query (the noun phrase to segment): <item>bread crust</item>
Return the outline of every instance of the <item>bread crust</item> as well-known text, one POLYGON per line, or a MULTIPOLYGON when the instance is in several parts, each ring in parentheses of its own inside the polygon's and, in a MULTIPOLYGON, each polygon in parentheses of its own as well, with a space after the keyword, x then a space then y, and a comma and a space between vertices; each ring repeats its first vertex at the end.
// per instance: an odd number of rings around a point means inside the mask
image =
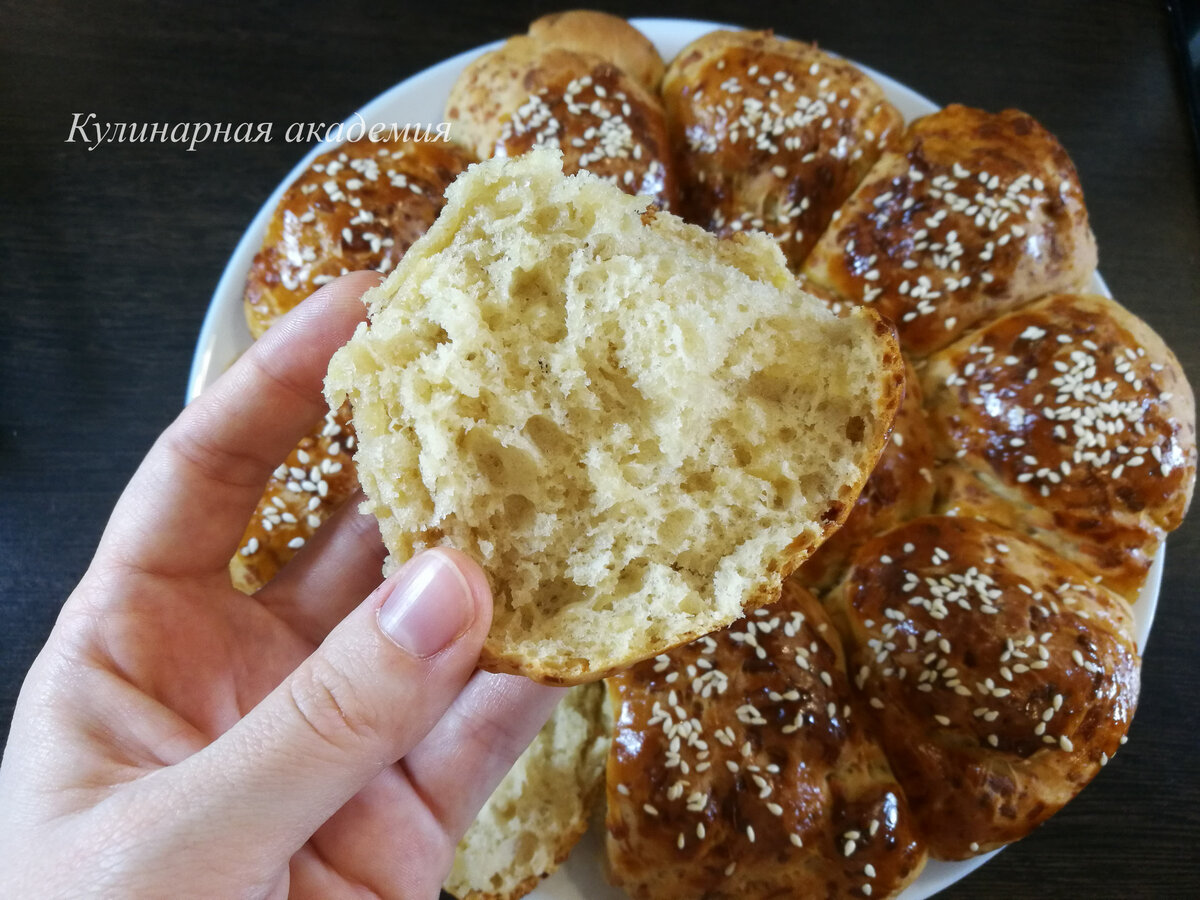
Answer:
POLYGON ((947 463, 940 475, 938 509, 965 515, 982 515, 1037 537, 1130 600, 1135 600, 1166 532, 1179 526, 1189 505, 1196 475, 1195 402, 1179 361, 1155 332, 1113 300, 1097 295, 1055 295, 1021 308, 931 357, 923 377, 938 456, 947 463))
POLYGON ((903 128, 903 118, 875 83, 854 66, 803 42, 775 38, 770 31, 714 31, 690 43, 671 63, 663 80, 663 96, 685 196, 684 217, 722 236, 750 229, 766 232, 776 239, 793 269, 799 267, 833 216, 880 154, 903 128))
POLYGON ((867 703, 864 707, 936 858, 963 859, 1020 838, 1067 803, 1118 750, 1136 709, 1140 663, 1134 640, 1132 612, 1125 600, 1093 582, 1088 574, 1041 545, 989 522, 936 515, 915 520, 869 541, 856 554, 848 576, 831 597, 846 638, 850 669, 867 703))
POLYGON ((445 109, 454 135, 482 159, 520 155, 537 146, 561 149, 567 175, 585 169, 617 185, 627 193, 651 197, 659 206, 673 210, 679 202, 664 115, 659 97, 638 79, 646 77, 643 47, 632 54, 640 74, 629 73, 620 67, 630 54, 613 50, 614 17, 601 16, 608 26, 601 28, 594 43, 579 36, 578 20, 555 19, 536 29, 538 35, 554 38, 571 33, 562 45, 532 35, 519 35, 469 64, 452 87, 445 109))
POLYGON ((607 863, 611 879, 638 900, 674 898, 813 897, 864 895, 891 897, 918 875, 925 852, 881 749, 867 733, 852 702, 840 641, 824 610, 813 596, 789 581, 777 603, 758 610, 724 630, 614 676, 608 683, 617 727, 607 767, 607 863))
POLYGON ((310 430, 272 474, 244 532, 229 567, 233 585, 243 593, 252 594, 264 587, 313 535, 320 526, 359 489, 353 457, 355 437, 348 404, 335 412, 330 412, 310 430))
POLYGON ((1041 295, 1084 289, 1096 266, 1096 250, 1075 168, 1059 141, 1028 115, 1012 109, 993 114, 952 104, 939 112, 914 120, 896 147, 884 153, 823 235, 804 266, 804 275, 851 303, 869 303, 897 324, 902 347, 914 357, 922 357, 952 342, 968 330, 1041 295))
POLYGON ((889 439, 847 518, 796 571, 794 578, 812 590, 822 593, 841 579, 853 551, 871 536, 931 511, 935 492, 933 444, 923 408, 922 393, 917 373, 906 363, 904 369, 904 396, 889 439))
POLYGON ((546 46, 555 46, 575 52, 593 54, 608 60, 637 81, 649 92, 657 93, 664 71, 664 63, 653 43, 626 20, 617 16, 593 10, 572 10, 543 16, 533 21, 528 30, 528 36, 546 46))
POLYGON ((262 246, 252 262, 244 292, 244 307, 248 326, 253 337, 260 337, 272 323, 322 285, 342 274, 370 268, 387 274, 416 239, 430 226, 443 205, 444 188, 472 161, 458 145, 441 141, 373 141, 364 138, 323 154, 288 187, 268 224, 262 246))

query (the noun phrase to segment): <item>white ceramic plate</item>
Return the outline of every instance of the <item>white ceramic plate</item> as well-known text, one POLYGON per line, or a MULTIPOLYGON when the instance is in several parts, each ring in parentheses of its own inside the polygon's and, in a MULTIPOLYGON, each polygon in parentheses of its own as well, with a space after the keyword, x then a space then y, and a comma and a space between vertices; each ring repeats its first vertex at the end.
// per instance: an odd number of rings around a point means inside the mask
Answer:
MULTIPOLYGON (((316 146, 300 161, 266 201, 241 238, 218 283, 204 321, 193 359, 186 396, 191 401, 251 344, 242 309, 243 285, 253 257, 260 245, 269 220, 287 185, 300 175, 318 155, 336 146, 329 143, 316 146)), ((415 125, 442 122, 444 102, 460 72, 473 58, 497 46, 499 42, 467 51, 420 72, 377 97, 358 111, 368 126, 377 122, 415 125)), ((602 870, 603 847, 601 829, 595 824, 561 869, 529 895, 534 900, 627 900, 627 894, 608 885, 602 870)), ((736 27, 701 21, 668 19, 635 19, 631 22, 650 38, 668 62, 688 43, 712 29, 736 27)), ((917 881, 902 895, 901 900, 923 900, 959 880, 995 855, 989 854, 968 861, 951 863, 930 861, 917 881)), ((938 110, 937 104, 879 72, 860 66, 882 89, 907 120, 938 110)), ((1135 611, 1139 648, 1144 648, 1156 606, 1162 572, 1163 554, 1160 550, 1135 611)), ((1094 291, 1112 296, 1098 274, 1091 285, 1094 291)))

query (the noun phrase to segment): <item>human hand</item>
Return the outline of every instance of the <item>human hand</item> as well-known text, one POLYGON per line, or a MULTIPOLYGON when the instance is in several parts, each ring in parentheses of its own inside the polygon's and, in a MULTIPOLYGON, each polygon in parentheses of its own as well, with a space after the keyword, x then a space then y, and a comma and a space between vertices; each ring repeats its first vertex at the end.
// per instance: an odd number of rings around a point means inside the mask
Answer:
POLYGON ((491 595, 483 572, 464 555, 441 548, 418 556, 379 586, 382 544, 374 523, 350 504, 325 525, 273 582, 252 598, 233 590, 226 567, 271 470, 324 410, 320 384, 329 358, 364 315, 358 297, 375 279, 363 272, 328 285, 278 323, 160 436, 116 506, 94 560, 68 601, 21 690, 0 772, 0 896, 436 897, 459 839, 490 792, 543 723, 562 692, 518 678, 474 671, 491 616, 491 595))

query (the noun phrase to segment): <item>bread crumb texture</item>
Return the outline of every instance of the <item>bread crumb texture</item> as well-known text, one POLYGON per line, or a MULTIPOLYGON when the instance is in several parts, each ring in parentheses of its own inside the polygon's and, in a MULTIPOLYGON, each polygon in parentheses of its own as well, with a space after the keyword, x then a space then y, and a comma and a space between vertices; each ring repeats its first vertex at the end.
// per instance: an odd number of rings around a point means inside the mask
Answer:
POLYGON ((783 578, 841 521, 874 463, 899 401, 901 365, 892 331, 870 310, 838 318, 793 283, 781 254, 765 236, 721 241, 586 173, 566 177, 553 150, 476 164, 449 188, 447 208, 383 284, 365 296, 370 318, 332 359, 325 389, 332 404, 353 401, 360 478, 395 567, 424 547, 447 543, 475 556, 490 576, 497 604, 482 663, 556 684, 587 681, 728 624, 748 608, 775 600, 783 578))
POLYGON ((613 726, 602 684, 579 685, 567 693, 543 728, 497 787, 459 843, 452 868, 445 884, 446 890, 462 900, 499 900, 524 896, 543 878, 554 872, 586 830, 591 808, 598 797, 613 726))

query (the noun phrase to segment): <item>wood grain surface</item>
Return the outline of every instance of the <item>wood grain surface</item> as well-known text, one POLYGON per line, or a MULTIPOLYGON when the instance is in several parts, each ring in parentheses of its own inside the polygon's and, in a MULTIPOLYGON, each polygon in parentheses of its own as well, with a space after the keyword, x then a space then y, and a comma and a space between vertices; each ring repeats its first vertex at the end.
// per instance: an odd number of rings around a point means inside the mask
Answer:
MULTIPOLYGON (((529 20, 560 5, 528 2, 396 3, 312 3, 166 4, 117 0, 105 4, 5 2, 0 10, 0 682, 0 736, 5 735, 21 682, 64 600, 84 570, 116 497, 151 442, 178 412, 201 319, 226 259, 257 208, 308 146, 284 141, 206 144, 191 152, 174 143, 66 144, 73 113, 95 112, 102 122, 169 122, 334 122, 409 74, 453 54, 524 29, 529 20)), ((724 20, 808 39, 887 73, 939 102, 1026 109, 1059 136, 1078 166, 1099 245, 1101 270, 1116 297, 1162 333, 1200 386, 1200 229, 1196 159, 1162 8, 1154 2, 854 2, 660 3, 610 5, 614 13, 724 20)), ((1079 798, 1041 829, 945 893, 944 897, 1200 897, 1200 576, 1200 515, 1195 511, 1171 539, 1157 619, 1146 655, 1142 701, 1128 745, 1079 798)))

